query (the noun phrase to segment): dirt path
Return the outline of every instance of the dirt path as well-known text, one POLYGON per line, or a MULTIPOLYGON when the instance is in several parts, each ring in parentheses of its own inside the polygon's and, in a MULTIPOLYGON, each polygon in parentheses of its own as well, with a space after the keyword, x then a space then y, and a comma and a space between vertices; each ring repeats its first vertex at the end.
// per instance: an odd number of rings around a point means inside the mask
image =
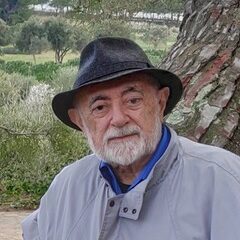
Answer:
POLYGON ((25 217, 31 213, 30 211, 12 211, 14 210, 8 211, 2 211, 1 209, 0 214, 0 240, 21 240, 22 238, 21 234, 22 235, 20 223, 25 217))

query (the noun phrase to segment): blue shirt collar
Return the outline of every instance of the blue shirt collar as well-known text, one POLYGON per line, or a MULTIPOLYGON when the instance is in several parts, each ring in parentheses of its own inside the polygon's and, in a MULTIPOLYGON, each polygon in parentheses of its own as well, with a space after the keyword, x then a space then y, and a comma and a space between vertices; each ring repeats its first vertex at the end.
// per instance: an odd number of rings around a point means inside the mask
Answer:
MULTIPOLYGON (((156 148, 156 149, 151 158, 141 171, 138 176, 134 179, 131 185, 129 186, 128 191, 135 187, 139 183, 147 178, 153 167, 156 163, 161 157, 164 153, 167 148, 170 141, 171 136, 170 131, 167 126, 166 127, 163 123, 162 128, 162 136, 156 148)), ((102 175, 108 182, 109 183, 116 194, 121 194, 122 192, 117 179, 115 175, 111 166, 107 163, 103 161, 101 161, 99 168, 100 171, 102 175)))

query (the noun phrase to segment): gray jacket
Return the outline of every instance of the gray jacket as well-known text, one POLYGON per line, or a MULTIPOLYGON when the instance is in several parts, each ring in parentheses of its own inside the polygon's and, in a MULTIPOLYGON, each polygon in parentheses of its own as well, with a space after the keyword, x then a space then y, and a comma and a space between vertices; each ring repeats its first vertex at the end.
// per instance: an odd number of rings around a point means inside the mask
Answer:
POLYGON ((93 154, 64 168, 55 178, 46 194, 42 197, 39 209, 24 220, 22 224, 25 240, 31 240, 125 240, 236 240, 240 239, 240 158, 234 154, 218 148, 193 142, 185 138, 177 136, 175 132, 171 130, 171 141, 165 153, 152 170, 147 179, 125 194, 116 195, 106 181, 101 175, 99 169, 99 161, 93 154))

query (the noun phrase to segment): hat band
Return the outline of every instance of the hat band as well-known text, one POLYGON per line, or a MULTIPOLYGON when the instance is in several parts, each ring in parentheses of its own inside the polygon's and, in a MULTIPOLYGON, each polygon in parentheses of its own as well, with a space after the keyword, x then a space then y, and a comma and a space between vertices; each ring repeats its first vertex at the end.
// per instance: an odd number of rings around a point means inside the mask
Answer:
POLYGON ((80 69, 80 74, 77 76, 77 80, 74 85, 73 87, 74 89, 77 88, 82 85, 94 80, 95 79, 109 75, 115 73, 132 69, 143 69, 152 67, 152 65, 147 62, 140 62, 134 61, 131 61, 127 62, 122 62, 109 65, 99 65, 94 68, 88 69, 88 71, 86 72, 81 72, 81 70, 80 69))

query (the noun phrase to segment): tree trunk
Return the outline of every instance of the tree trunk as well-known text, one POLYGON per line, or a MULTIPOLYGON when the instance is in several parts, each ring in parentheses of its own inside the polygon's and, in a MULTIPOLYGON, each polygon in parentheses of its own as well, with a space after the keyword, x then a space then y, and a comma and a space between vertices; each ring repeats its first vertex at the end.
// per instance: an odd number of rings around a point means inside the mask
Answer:
POLYGON ((239 124, 240 120, 240 68, 240 0, 189 0, 185 6, 184 18, 180 27, 180 32, 177 41, 172 48, 168 55, 161 64, 160 67, 174 72, 181 77, 184 88, 184 96, 174 112, 167 116, 166 121, 176 129, 179 134, 184 135, 196 141, 224 147, 240 155, 240 128, 239 124))
POLYGON ((36 64, 36 58, 35 54, 32 54, 33 58, 34 64, 36 64))

